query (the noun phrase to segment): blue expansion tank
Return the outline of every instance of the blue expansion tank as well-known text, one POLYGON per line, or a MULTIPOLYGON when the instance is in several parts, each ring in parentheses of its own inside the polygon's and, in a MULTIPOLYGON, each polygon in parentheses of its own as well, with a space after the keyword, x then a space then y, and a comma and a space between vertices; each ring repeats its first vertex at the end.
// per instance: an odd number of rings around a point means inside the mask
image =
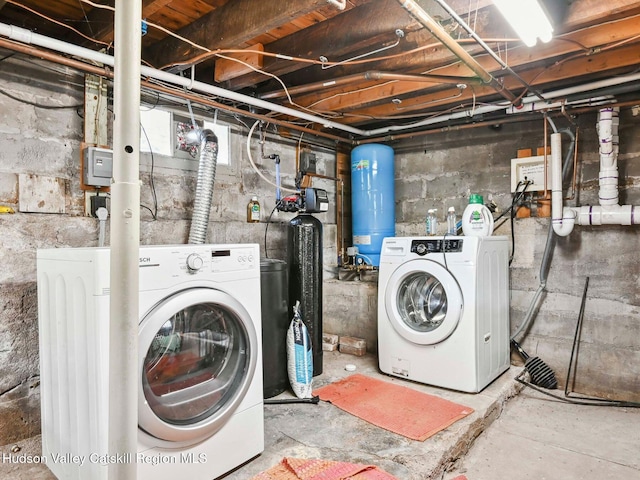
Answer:
POLYGON ((359 249, 358 261, 378 267, 383 238, 395 236, 395 200, 394 177, 394 152, 391 147, 380 144, 366 144, 354 148, 351 153, 352 218, 353 244, 359 249))

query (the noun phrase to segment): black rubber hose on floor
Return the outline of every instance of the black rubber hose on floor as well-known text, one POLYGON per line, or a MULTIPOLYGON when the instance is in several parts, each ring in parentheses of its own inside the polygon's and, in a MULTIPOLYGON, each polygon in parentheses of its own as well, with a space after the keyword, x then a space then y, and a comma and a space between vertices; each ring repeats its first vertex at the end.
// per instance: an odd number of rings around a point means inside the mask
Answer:
POLYGON ((515 340, 511 340, 512 345, 515 347, 525 362, 524 367, 529 374, 531 379, 531 383, 540 387, 548 389, 556 389, 558 385, 554 372, 544 361, 537 357, 530 357, 515 340))
POLYGON ((276 399, 264 400, 264 404, 268 404, 272 405, 279 404, 292 404, 303 403, 318 404, 320 400, 318 396, 315 396, 311 398, 305 398, 301 399, 297 398, 289 399, 276 399))

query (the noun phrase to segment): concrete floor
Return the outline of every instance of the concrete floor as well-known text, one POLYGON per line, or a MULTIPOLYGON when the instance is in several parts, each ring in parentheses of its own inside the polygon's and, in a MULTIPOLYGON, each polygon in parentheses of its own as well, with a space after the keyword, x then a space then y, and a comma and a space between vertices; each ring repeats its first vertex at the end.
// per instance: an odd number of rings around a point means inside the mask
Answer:
MULTIPOLYGON (((640 479, 640 409, 575 406, 552 400, 528 389, 518 393, 521 385, 512 380, 520 370, 514 366, 479 394, 466 394, 440 389, 392 378, 378 372, 375 356, 359 357, 325 352, 324 373, 314 379, 314 388, 325 385, 351 374, 343 369, 347 363, 355 364, 359 373, 397 383, 471 407, 475 412, 423 442, 413 441, 371 425, 325 402, 319 404, 265 405, 265 450, 263 454, 225 476, 223 480, 246 480, 278 463, 285 456, 312 458, 374 464, 394 475, 400 480, 450 480, 463 473, 470 480, 493 480, 510 478, 543 480, 561 478, 565 480, 640 479)), ((53 476, 44 465, 17 465, 0 462, 0 478, 16 480, 54 480, 53 476)), ((18 443, 21 453, 39 454, 39 437, 18 443)), ((0 449, 0 457, 11 450, 10 445, 0 449)), ((286 392, 276 398, 291 398, 293 394, 286 392)))
POLYGON ((450 480, 461 474, 465 474, 469 480, 492 480, 514 478, 521 480, 611 480, 640 480, 640 409, 572 405, 552 400, 530 389, 525 389, 515 398, 510 401, 501 417, 475 441, 467 455, 457 463, 455 470, 444 475, 444 480, 450 480))

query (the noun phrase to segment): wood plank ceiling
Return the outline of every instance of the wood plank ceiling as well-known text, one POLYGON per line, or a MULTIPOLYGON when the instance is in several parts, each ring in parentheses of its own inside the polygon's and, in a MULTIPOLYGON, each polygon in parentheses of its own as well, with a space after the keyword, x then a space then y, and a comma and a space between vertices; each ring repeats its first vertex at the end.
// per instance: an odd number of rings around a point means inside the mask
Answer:
MULTIPOLYGON (((443 7, 441 0, 410 0, 437 25, 428 29, 419 15, 412 14, 397 0, 163 0, 144 0, 142 16, 149 27, 142 39, 143 63, 155 68, 194 76, 197 80, 371 132, 385 126, 411 131, 411 125, 430 119, 434 125, 450 125, 504 116, 510 104, 527 111, 548 108, 551 102, 567 111, 583 106, 577 100, 588 103, 604 95, 605 101, 634 102, 640 98, 640 81, 625 81, 640 70, 640 0, 555 0, 566 3, 566 10, 555 26, 552 42, 526 48, 498 13, 491 0, 446 0, 446 4, 491 49, 492 56, 443 7), (585 85, 586 93, 555 95, 562 88, 585 85), (454 54, 434 29, 444 33, 462 53, 454 54), (600 90, 594 82, 607 79, 607 90, 600 90), (345 3, 343 10, 335 4, 345 3), (530 102, 520 105, 523 98, 530 102)), ((0 22, 92 49, 113 52, 113 0, 0 0, 0 22)), ((241 102, 216 99, 236 109, 256 111, 241 102)), ((320 122, 304 121, 310 129, 327 130, 320 122)), ((281 120, 295 122, 295 118, 278 115, 281 120)), ((261 109, 262 115, 273 115, 266 109, 261 109)))

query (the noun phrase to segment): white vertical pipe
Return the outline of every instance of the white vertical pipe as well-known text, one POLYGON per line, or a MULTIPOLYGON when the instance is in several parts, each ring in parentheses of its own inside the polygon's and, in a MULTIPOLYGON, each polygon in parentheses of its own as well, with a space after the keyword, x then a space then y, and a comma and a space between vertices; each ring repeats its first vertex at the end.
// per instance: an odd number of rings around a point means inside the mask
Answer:
POLYGON ((552 224, 555 233, 560 236, 566 236, 570 234, 573 229, 575 221, 575 212, 569 208, 564 209, 563 202, 562 173, 562 162, 561 133, 553 133, 551 136, 551 179, 552 201, 552 224))
POLYGON ((599 177, 599 202, 601 206, 619 204, 618 183, 618 171, 617 160, 619 148, 618 142, 619 108, 610 107, 599 110, 598 119, 597 128, 599 139, 600 168, 599 177))
POLYGON ((113 175, 111 193, 110 318, 109 369, 109 455, 128 455, 131 462, 109 464, 109 479, 135 480, 137 475, 136 454, 137 450, 138 340, 139 305, 139 292, 140 184, 139 179, 140 97, 141 20, 142 0, 116 0, 115 6, 114 103, 113 175))

